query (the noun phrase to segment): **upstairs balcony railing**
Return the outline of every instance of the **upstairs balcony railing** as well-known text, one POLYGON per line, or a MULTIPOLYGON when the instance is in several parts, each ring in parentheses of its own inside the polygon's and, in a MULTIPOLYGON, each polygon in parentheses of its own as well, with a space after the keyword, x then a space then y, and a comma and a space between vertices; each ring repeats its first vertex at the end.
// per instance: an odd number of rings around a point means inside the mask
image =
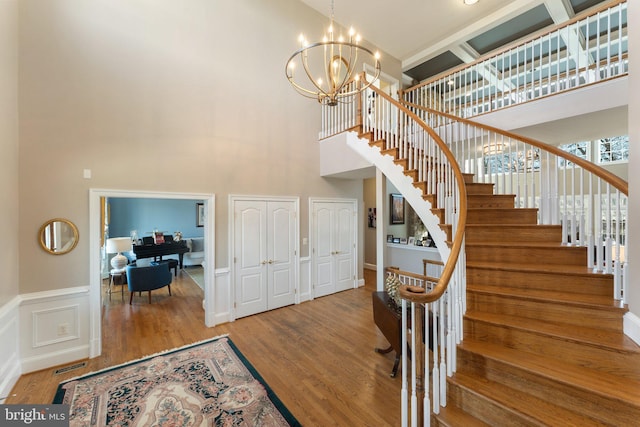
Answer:
POLYGON ((468 64, 462 65, 425 81, 405 91, 403 97, 408 102, 464 118, 469 118, 533 100, 623 76, 628 73, 627 0, 609 2, 598 8, 578 16, 564 24, 502 49, 468 64))

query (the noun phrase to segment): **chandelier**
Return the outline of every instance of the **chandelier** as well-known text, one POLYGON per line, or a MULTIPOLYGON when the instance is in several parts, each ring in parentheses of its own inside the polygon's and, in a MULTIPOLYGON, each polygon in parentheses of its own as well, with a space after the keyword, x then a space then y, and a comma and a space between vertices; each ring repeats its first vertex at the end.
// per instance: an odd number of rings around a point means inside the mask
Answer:
POLYGON ((360 45, 361 37, 351 28, 346 39, 342 34, 336 36, 334 24, 334 0, 331 0, 331 8, 330 25, 322 41, 310 44, 303 35, 299 35, 300 47, 288 60, 285 69, 287 78, 294 88, 304 96, 317 99, 323 105, 335 106, 340 102, 350 102, 356 94, 367 88, 377 80, 381 70, 378 52, 374 53, 370 50, 360 45), (375 63, 375 73, 372 79, 364 84, 359 84, 358 68, 362 69, 365 62, 375 63), (305 70, 302 78, 306 82, 297 81, 294 72, 298 68, 305 70))

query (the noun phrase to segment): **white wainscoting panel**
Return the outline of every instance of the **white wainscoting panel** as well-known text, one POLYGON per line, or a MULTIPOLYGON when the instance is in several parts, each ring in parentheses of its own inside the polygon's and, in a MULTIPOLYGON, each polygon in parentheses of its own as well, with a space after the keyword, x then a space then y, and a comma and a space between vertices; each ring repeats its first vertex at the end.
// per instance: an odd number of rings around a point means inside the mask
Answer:
POLYGON ((20 364, 19 351, 20 346, 19 337, 19 309, 20 297, 18 295, 0 308, 0 404, 4 403, 5 399, 8 395, 22 373, 20 364))
POLYGON ((89 325, 90 321, 89 308, 89 287, 75 287, 21 295, 19 312, 20 336, 20 353, 22 372, 26 373, 62 364, 89 357, 89 325))
POLYGON ((311 257, 301 257, 300 260, 299 288, 299 302, 308 301, 312 299, 311 288, 311 257))

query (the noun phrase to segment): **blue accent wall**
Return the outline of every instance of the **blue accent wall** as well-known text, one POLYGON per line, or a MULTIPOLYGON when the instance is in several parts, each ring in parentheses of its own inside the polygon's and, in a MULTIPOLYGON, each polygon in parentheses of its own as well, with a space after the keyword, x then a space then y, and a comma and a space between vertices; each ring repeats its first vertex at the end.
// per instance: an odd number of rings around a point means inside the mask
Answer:
POLYGON ((202 203, 202 200, 131 198, 110 198, 108 202, 110 207, 110 216, 109 237, 129 237, 132 230, 136 230, 140 239, 149 236, 154 229, 173 235, 177 231, 181 231, 184 237, 204 237, 204 227, 196 227, 196 203, 202 203))

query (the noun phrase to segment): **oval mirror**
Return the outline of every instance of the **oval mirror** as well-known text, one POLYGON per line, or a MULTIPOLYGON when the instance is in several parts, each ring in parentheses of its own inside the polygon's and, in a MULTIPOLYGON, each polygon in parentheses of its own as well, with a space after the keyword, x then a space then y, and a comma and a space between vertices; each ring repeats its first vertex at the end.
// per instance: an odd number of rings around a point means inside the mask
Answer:
POLYGON ((79 235, 77 227, 69 220, 61 218, 56 218, 46 222, 40 227, 39 234, 39 241, 42 248, 49 253, 56 255, 66 254, 75 248, 79 239, 79 235))

